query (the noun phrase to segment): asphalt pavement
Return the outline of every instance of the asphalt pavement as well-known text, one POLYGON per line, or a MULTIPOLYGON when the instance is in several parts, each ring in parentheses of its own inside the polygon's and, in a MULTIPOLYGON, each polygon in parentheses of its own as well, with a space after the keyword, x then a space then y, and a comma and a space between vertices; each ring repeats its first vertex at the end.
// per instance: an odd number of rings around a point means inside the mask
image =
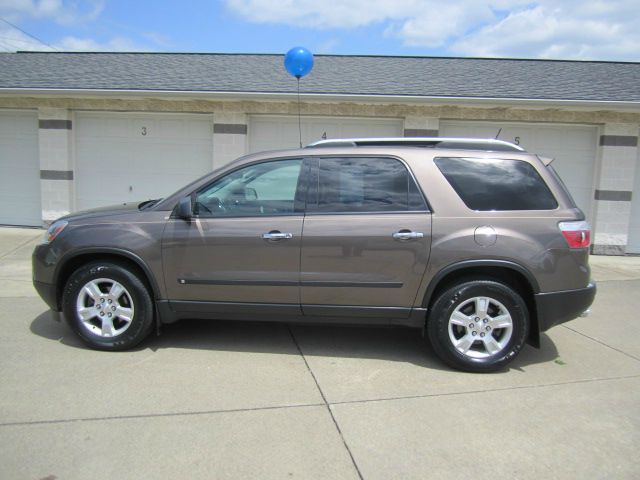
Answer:
POLYGON ((164 327, 162 336, 152 338, 133 351, 114 353, 92 351, 84 347, 65 324, 56 322, 31 285, 30 254, 44 231, 0 227, 0 479, 246 479, 442 479, 640 478, 640 344, 634 335, 639 321, 634 302, 640 298, 640 257, 592 257, 593 274, 599 290, 591 315, 554 328, 542 336, 542 349, 526 348, 508 370, 493 374, 466 374, 444 367, 415 330, 398 329, 200 321, 185 321, 164 327))

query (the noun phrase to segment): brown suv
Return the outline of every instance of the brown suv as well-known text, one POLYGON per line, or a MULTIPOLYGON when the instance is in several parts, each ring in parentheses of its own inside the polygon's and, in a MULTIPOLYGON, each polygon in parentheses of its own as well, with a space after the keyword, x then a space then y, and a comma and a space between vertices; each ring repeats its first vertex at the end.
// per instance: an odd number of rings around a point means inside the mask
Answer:
POLYGON ((128 349, 139 343, 157 326, 185 318, 257 320, 411 326, 425 330, 435 352, 448 364, 464 370, 486 372, 503 367, 519 353, 526 341, 538 347, 540 332, 581 315, 592 303, 595 293, 588 264, 590 228, 548 160, 523 151, 519 146, 495 140, 391 138, 322 141, 302 149, 248 155, 196 181, 164 199, 72 214, 51 224, 44 243, 36 247, 33 256, 34 287, 53 310, 62 313, 74 331, 91 347, 107 350, 128 349))

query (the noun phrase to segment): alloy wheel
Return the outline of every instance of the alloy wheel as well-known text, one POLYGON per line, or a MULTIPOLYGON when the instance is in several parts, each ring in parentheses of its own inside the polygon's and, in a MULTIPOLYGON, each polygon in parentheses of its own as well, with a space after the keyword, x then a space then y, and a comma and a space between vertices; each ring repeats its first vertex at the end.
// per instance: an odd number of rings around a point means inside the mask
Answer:
POLYGON ((92 334, 105 338, 110 338, 121 334, 127 330, 131 324, 134 314, 134 306, 131 295, 122 284, 112 279, 104 278, 98 278, 90 281, 84 285, 77 296, 76 307, 76 314, 82 326, 92 334))
POLYGON ((509 312, 503 304, 490 297, 482 296, 467 299, 457 307, 449 318, 448 325, 449 338, 455 348, 464 355, 473 358, 485 358, 496 355, 506 348, 511 338, 513 331, 513 321, 509 312))

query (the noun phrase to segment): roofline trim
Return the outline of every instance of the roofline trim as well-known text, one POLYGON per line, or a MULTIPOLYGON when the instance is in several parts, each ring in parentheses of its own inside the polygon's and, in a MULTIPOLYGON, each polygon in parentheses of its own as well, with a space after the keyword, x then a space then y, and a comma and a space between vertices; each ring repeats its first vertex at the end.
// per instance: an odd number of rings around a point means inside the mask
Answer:
MULTIPOLYGON (((393 55, 371 54, 330 54, 314 53, 314 57, 353 58, 388 58, 442 60, 474 60, 536 62, 593 63, 606 64, 640 64, 638 61, 626 61, 587 59, 575 59, 563 58, 555 59, 549 58, 505 57, 480 57, 413 55, 393 55)), ((235 52, 182 52, 160 51, 82 51, 18 50, 14 52, 0 52, 4 54, 40 54, 63 55, 84 55, 88 54, 109 55, 164 55, 187 56, 259 56, 284 58, 285 53, 235 52)))
MULTIPOLYGON (((607 106, 636 108, 640 107, 640 101, 585 100, 563 99, 546 99, 495 97, 433 96, 405 95, 389 95, 338 93, 307 93, 301 92, 299 97, 311 100, 317 99, 358 100, 365 99, 380 102, 391 101, 405 103, 426 101, 440 103, 452 101, 461 102, 482 103, 539 104, 543 105, 559 103, 570 106, 607 106)), ((55 88, 28 88, 0 87, 0 95, 4 93, 33 95, 34 93, 44 95, 87 95, 91 96, 108 94, 134 96, 138 95, 210 97, 228 98, 233 97, 241 99, 252 98, 279 99, 297 98, 297 92, 258 92, 236 91, 160 90, 138 89, 77 89, 55 88)))

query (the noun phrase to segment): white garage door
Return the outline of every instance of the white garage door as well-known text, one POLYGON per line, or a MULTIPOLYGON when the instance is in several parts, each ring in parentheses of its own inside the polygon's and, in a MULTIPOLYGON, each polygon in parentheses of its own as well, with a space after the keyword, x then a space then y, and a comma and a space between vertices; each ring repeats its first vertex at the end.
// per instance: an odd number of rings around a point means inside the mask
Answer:
POLYGON ((164 197, 212 169, 212 116, 207 115, 77 113, 76 121, 76 206, 78 210, 133 201, 164 197))
POLYGON ((495 138, 498 131, 502 129, 498 138, 507 141, 517 143, 529 152, 553 158, 555 159, 552 165, 562 178, 579 207, 583 210, 588 219, 592 218, 593 185, 597 143, 597 128, 593 126, 583 126, 555 124, 495 123, 440 121, 440 137, 451 137, 495 138))
MULTIPOLYGON (((403 122, 399 119, 372 119, 325 117, 301 117, 303 146, 323 138, 329 139, 334 138, 377 137, 402 136, 402 130, 403 122)), ((249 146, 250 152, 292 148, 299 148, 298 116, 255 116, 250 119, 249 132, 249 146)))
POLYGON ((636 162, 635 179, 632 195, 631 215, 630 222, 630 227, 627 250, 627 253, 640 254, 640 154, 636 162))
POLYGON ((30 226, 40 226, 42 222, 40 191, 40 176, 38 142, 38 127, 37 114, 33 112, 7 112, 0 112, 0 224, 30 226))

